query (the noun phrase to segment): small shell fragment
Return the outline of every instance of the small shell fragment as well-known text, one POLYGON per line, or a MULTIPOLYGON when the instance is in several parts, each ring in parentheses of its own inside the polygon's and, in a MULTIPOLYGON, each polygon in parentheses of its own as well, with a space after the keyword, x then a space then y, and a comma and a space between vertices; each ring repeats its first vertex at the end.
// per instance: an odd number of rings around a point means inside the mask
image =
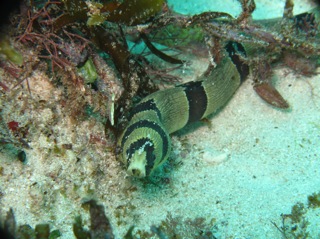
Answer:
POLYGON ((217 152, 213 152, 209 150, 204 152, 202 157, 202 161, 209 165, 217 165, 223 163, 229 159, 230 158, 230 154, 226 153, 223 153, 217 154, 217 152))

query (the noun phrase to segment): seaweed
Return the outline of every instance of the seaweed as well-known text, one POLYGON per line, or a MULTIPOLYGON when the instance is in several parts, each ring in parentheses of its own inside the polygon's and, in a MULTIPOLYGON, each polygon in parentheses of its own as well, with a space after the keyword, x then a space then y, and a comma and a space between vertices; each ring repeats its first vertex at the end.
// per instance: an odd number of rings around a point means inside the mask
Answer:
POLYGON ((131 26, 145 23, 152 18, 161 11, 164 4, 166 0, 126 0, 121 4, 105 18, 108 21, 115 22, 131 26))
POLYGON ((308 206, 312 208, 319 208, 320 206, 320 192, 318 193, 313 193, 313 194, 308 196, 308 206))
POLYGON ((82 223, 82 218, 79 216, 75 218, 75 220, 73 224, 73 232, 76 238, 79 239, 89 239, 91 238, 90 233, 90 232, 84 229, 82 223))
MULTIPOLYGON (((133 226, 130 226, 127 232, 123 237, 127 239, 146 238, 154 238, 155 235, 160 239, 164 239, 173 238, 177 239, 181 238, 208 239, 213 239, 217 238, 213 234, 212 230, 216 219, 212 219, 209 223, 204 217, 198 217, 193 219, 189 218, 184 219, 181 217, 173 217, 169 212, 166 218, 160 222, 159 226, 153 225, 150 226, 150 231, 145 231, 137 229, 133 226)), ((111 239, 114 238, 113 230, 109 220, 106 216, 102 205, 98 205, 95 200, 91 200, 83 204, 89 206, 90 218, 91 225, 90 226, 90 231, 83 228, 81 216, 76 217, 73 226, 73 232, 77 239, 88 239, 92 238, 96 239, 103 238, 107 238, 111 239)))
POLYGON ((91 200, 85 203, 90 206, 89 212, 90 210, 91 225, 90 230, 91 228, 91 237, 97 239, 101 238, 102 239, 106 238, 111 239, 115 238, 114 237, 112 230, 112 228, 108 218, 106 216, 104 211, 104 207, 102 205, 98 205, 95 200, 91 200))
MULTIPOLYGON (((217 232, 216 221, 215 217, 210 220, 204 217, 188 218, 183 218, 179 216, 173 217, 171 213, 168 213, 165 219, 160 222, 159 225, 150 225, 150 231, 146 231, 138 229, 133 226, 130 226, 123 238, 127 239, 146 238, 157 238, 162 239, 175 238, 216 239, 215 233, 217 232)), ((94 199, 83 203, 83 206, 89 206, 90 220, 90 230, 84 229, 81 216, 77 216, 73 224, 73 233, 77 239, 93 239, 106 238, 111 239, 115 238, 110 221, 106 215, 103 206, 98 204, 94 199)), ((274 222, 272 223, 285 239, 298 239, 309 238, 308 227, 310 224, 307 218, 307 214, 309 210, 315 210, 314 205, 307 208, 305 204, 299 202, 292 206, 291 214, 281 214, 281 227, 274 222)), ((10 238, 33 239, 55 239, 61 236, 60 230, 50 230, 50 224, 37 224, 34 229, 27 224, 18 226, 15 220, 13 209, 10 209, 4 222, 4 233, 9 236, 5 238, 10 238)), ((308 200, 319 195, 318 192, 308 196, 308 200)))
POLYGON ((206 12, 190 17, 170 15, 164 15, 159 21, 155 21, 150 27, 144 30, 152 34, 152 30, 161 28, 165 30, 157 31, 153 40, 159 43, 167 45, 173 48, 192 44, 197 47, 194 43, 206 44, 216 64, 218 64, 221 58, 221 52, 219 49, 223 42, 230 41, 238 42, 246 46, 249 54, 245 59, 252 69, 254 89, 263 100, 273 106, 284 109, 290 106, 271 83, 272 67, 275 63, 283 60, 285 64, 299 74, 309 76, 315 74, 318 63, 320 49, 319 38, 319 26, 317 19, 319 9, 315 9, 307 13, 294 16, 292 12, 293 6, 293 1, 287 0, 284 9, 283 18, 276 19, 271 21, 253 21, 251 15, 255 8, 255 1, 241 0, 242 13, 236 18, 234 18, 228 14, 219 12, 206 12), (171 40, 170 36, 174 36, 174 40, 171 40), (205 36, 209 40, 205 40, 205 36))
MULTIPOLYGON (((320 208, 319 198, 320 192, 307 196, 308 202, 304 203, 298 202, 292 206, 290 214, 281 214, 281 226, 278 226, 275 222, 271 222, 277 229, 281 234, 284 239, 299 239, 314 238, 309 234, 310 227, 315 225, 310 225, 319 223, 318 217, 316 209, 320 208), (311 214, 315 215, 314 222, 309 219, 311 214)), ((317 230, 319 225, 316 225, 317 230)))
POLYGON ((172 64, 184 64, 185 62, 185 61, 177 59, 174 58, 164 53, 156 48, 151 42, 148 38, 145 33, 140 33, 140 36, 143 40, 146 45, 150 50, 152 53, 156 55, 163 60, 172 64))
MULTIPOLYGON (((36 56, 46 62, 50 74, 61 80, 56 83, 61 83, 67 88, 68 108, 75 119, 84 114, 83 110, 88 104, 85 94, 88 90, 86 84, 90 84, 91 89, 96 91, 102 97, 113 101, 107 124, 107 129, 111 129, 117 134, 122 131, 127 120, 129 110, 135 101, 159 89, 151 77, 167 79, 170 83, 177 79, 166 72, 153 65, 144 56, 133 53, 128 47, 127 40, 131 38, 144 41, 150 52, 169 63, 182 65, 187 62, 171 56, 156 48, 152 42, 157 42, 176 49, 195 47, 201 47, 211 54, 216 64, 220 61, 224 42, 232 40, 243 44, 253 45, 259 50, 244 59, 252 66, 254 79, 255 90, 267 103, 280 108, 287 108, 289 105, 272 85, 269 77, 272 73, 271 64, 276 61, 283 59, 287 59, 288 66, 294 68, 299 73, 307 75, 314 74, 318 59, 319 52, 317 12, 307 13, 296 16, 292 15, 293 2, 288 0, 285 6, 283 18, 272 24, 262 22, 253 21, 251 15, 255 8, 255 1, 240 0, 242 11, 238 18, 233 18, 230 14, 222 12, 206 12, 192 16, 181 16, 168 9, 164 0, 140 0, 117 2, 96 2, 77 0, 65 0, 61 2, 50 1, 39 4, 33 2, 25 3, 20 16, 22 21, 17 31, 22 33, 17 37, 18 41, 29 46, 36 46, 36 56), (102 76, 97 70, 96 60, 91 61, 93 54, 106 53, 114 66, 122 82, 123 90, 118 96, 110 95, 105 96, 93 82, 102 76), (66 74, 70 77, 66 80, 61 76, 66 74), (297 58, 286 57, 291 54, 297 58), (139 28, 138 24, 146 24, 139 28), (76 110, 74 105, 79 105, 76 110), (303 61, 299 59, 308 59, 303 61)), ((13 88, 21 84, 32 74, 32 70, 45 62, 39 60, 31 61, 24 56, 24 64, 28 67, 19 74, 6 63, 2 63, 9 74, 14 75, 17 81, 13 88)), ((8 92, 10 88, 6 82, 1 82, 0 86, 8 92)), ((102 104, 91 108, 103 108, 102 104)), ((15 61, 17 66, 21 65, 21 61, 15 61)))
POLYGON ((28 133, 28 126, 24 126, 24 127, 19 126, 19 122, 13 120, 9 122, 6 123, 3 117, 3 113, 1 109, 0 111, 0 145, 9 145, 13 146, 14 150, 13 151, 17 152, 17 156, 19 160, 24 162, 25 160, 22 149, 29 149, 30 147, 28 143, 27 137, 28 133))
POLYGON ((85 239, 89 238, 98 239, 112 239, 115 237, 114 236, 111 225, 108 218, 106 217, 103 206, 102 205, 98 205, 96 201, 95 200, 91 200, 83 204, 89 206, 90 217, 91 221, 90 231, 84 230, 82 224, 82 220, 80 216, 76 217, 75 221, 73 225, 73 232, 77 239, 85 239))
MULTIPOLYGON (((73 49, 84 49, 90 43, 110 56, 122 79, 125 90, 115 110, 115 120, 122 118, 120 111, 126 112, 131 106, 131 99, 136 95, 144 96, 152 91, 157 90, 150 82, 148 75, 141 64, 144 60, 140 61, 136 59, 128 49, 124 37, 117 37, 123 33, 120 26, 119 31, 115 30, 115 25, 112 30, 101 25, 105 21, 114 22, 118 24, 133 25, 146 22, 160 12, 164 4, 163 0, 148 1, 142 0, 126 1, 119 5, 107 3, 103 4, 93 3, 87 3, 77 0, 64 0, 63 7, 59 7, 61 14, 55 13, 56 18, 51 17, 51 11, 50 7, 59 5, 59 3, 53 2, 49 2, 37 12, 31 15, 26 32, 19 37, 19 41, 26 42, 28 41, 34 43, 39 42, 47 52, 47 55, 38 56, 52 61, 52 67, 51 71, 54 72, 54 67, 57 66, 61 69, 69 72, 74 84, 84 91, 83 81, 92 81, 96 76, 79 74, 79 71, 73 66, 78 64, 74 64, 73 50, 69 46, 75 46, 73 49), (73 26, 79 29, 76 34, 72 32, 67 28, 73 26), (42 30, 38 33, 34 33, 35 30, 34 25, 40 25, 42 30), (60 35, 70 39, 72 44, 66 43, 60 35), (108 14, 103 14, 109 10, 108 14), (42 25, 45 21, 46 25, 42 25), (63 55, 59 54, 63 51, 63 55), (86 75, 87 79, 83 79, 86 75)), ((113 124, 118 125, 117 121, 116 123, 111 123, 111 128, 113 124)), ((94 62, 90 68, 94 69, 94 62)), ((80 55, 84 53, 80 50, 80 55)))
MULTIPOLYGON (((168 212, 166 219, 162 221, 160 225, 157 229, 156 232, 163 234, 165 234, 167 238, 184 238, 207 239, 214 239, 216 238, 213 234, 212 230, 214 226, 212 222, 214 223, 215 219, 213 219, 209 222, 207 221, 208 219, 202 217, 181 219, 183 217, 174 217, 168 212)), ((163 237, 158 237, 161 238, 163 237)))
POLYGON ((65 9, 65 12, 55 19, 53 23, 53 32, 55 32, 59 30, 65 26, 72 24, 78 21, 81 22, 85 22, 87 19, 87 13, 89 10, 85 2, 81 0, 65 0, 63 1, 65 9))
MULTIPOLYGON (((1 231, 3 230, 5 235, 6 239, 12 238, 19 239, 55 239, 61 236, 61 232, 57 229, 53 230, 50 230, 50 225, 48 224, 37 224, 34 229, 30 226, 26 224, 18 226, 15 219, 14 213, 12 208, 10 208, 4 221, 4 227, 1 231)), ((3 236, 2 233, 1 236, 3 236)))

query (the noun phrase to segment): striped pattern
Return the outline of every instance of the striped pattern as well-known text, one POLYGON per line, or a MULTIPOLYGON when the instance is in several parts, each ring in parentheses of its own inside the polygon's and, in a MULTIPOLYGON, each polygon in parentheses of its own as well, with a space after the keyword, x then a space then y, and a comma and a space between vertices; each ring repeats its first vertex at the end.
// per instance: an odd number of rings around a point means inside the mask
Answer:
POLYGON ((188 102, 189 112, 188 123, 194 122, 202 118, 207 107, 207 96, 204 88, 201 81, 196 82, 198 81, 194 82, 187 83, 181 86, 184 88, 184 92, 188 102))
POLYGON ((121 150, 120 157, 122 162, 126 165, 128 174, 138 177, 144 177, 149 175, 170 156, 171 146, 169 134, 182 128, 187 124, 201 119, 213 113, 226 104, 226 103, 249 74, 249 66, 242 60, 246 55, 244 48, 240 43, 230 42, 226 45, 226 55, 218 66, 208 75, 200 77, 197 81, 186 83, 173 88, 156 92, 148 96, 139 103, 132 111, 129 119, 129 123, 119 139, 118 144, 121 150))

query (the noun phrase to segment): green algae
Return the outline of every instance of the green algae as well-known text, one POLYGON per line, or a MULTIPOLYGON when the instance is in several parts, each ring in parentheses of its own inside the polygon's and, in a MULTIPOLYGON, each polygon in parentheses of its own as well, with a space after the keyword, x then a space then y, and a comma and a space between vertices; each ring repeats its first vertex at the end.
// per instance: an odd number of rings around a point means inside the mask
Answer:
MULTIPOLYGON (((309 200, 305 203, 298 202, 292 206, 290 214, 281 214, 282 224, 279 226, 273 222, 272 223, 278 230, 281 234, 284 239, 300 239, 313 238, 317 238, 310 234, 310 227, 315 223, 310 219, 310 215, 317 215, 316 211, 320 206, 320 192, 311 194, 306 198, 309 200)), ((314 216, 317 217, 319 216, 314 216)))
POLYGON ((299 202, 297 203, 293 206, 291 210, 291 214, 287 217, 290 217, 293 223, 298 223, 302 221, 303 217, 306 212, 304 204, 303 204, 299 202))
MULTIPOLYGON (((15 64, 19 66, 22 66, 23 64, 23 57, 21 53, 14 48, 7 37, 2 37, 2 39, 0 41, 0 54, 4 55, 5 58, 9 60, 15 64)), ((0 37, 1 39, 1 35, 0 37)))
POLYGON ((50 228, 49 224, 39 224, 35 226, 36 238, 39 239, 45 239, 49 238, 50 232, 50 228))
POLYGON ((85 63, 83 66, 78 69, 79 74, 84 78, 84 82, 87 84, 92 83, 94 83, 98 76, 96 69, 91 58, 89 58, 85 63))
POLYGON ((17 225, 13 211, 12 207, 7 214, 7 215, 4 222, 4 228, 6 233, 12 237, 9 238, 22 239, 55 239, 61 236, 60 230, 56 229, 51 231, 50 229, 50 225, 46 223, 44 224, 37 224, 34 229, 29 225, 27 224, 22 225, 18 226, 17 225))
POLYGON ((100 239, 104 238, 113 239, 114 237, 113 231, 109 220, 106 216, 104 211, 104 207, 103 206, 98 204, 95 200, 91 200, 89 201, 84 203, 84 206, 88 206, 89 207, 90 219, 90 231, 87 230, 83 228, 81 216, 79 216, 75 218, 75 222, 73 224, 73 232, 77 239, 99 238, 100 239))
POLYGON ((308 196, 308 206, 312 208, 319 208, 320 206, 320 192, 318 193, 313 193, 313 194, 308 196))
POLYGON ((76 238, 79 239, 89 239, 91 238, 90 233, 89 231, 83 228, 83 225, 81 216, 77 216, 79 217, 76 217, 74 222, 73 225, 73 232, 76 238))
POLYGON ((28 225, 21 225, 18 229, 17 234, 17 238, 24 239, 32 239, 36 237, 35 235, 35 231, 28 225))
MULTIPOLYGON (((157 238, 163 239, 168 238, 182 239, 185 238, 208 239, 214 239, 213 230, 215 227, 216 221, 215 217, 210 220, 203 217, 189 218, 183 219, 181 216, 173 217, 169 212, 166 218, 159 223, 159 225, 150 225, 150 231, 141 230, 132 226, 128 228, 127 232, 124 236, 125 239, 133 239, 142 238, 146 239, 157 238)), ((81 216, 76 217, 73 226, 73 232, 77 239, 100 238, 101 234, 105 236, 104 238, 114 238, 113 230, 109 221, 108 217, 106 217, 103 206, 98 204, 93 199, 83 204, 84 207, 89 207, 90 219, 91 223, 89 231, 84 228, 81 216)), ((118 223, 118 227, 128 226, 124 223, 118 223)))

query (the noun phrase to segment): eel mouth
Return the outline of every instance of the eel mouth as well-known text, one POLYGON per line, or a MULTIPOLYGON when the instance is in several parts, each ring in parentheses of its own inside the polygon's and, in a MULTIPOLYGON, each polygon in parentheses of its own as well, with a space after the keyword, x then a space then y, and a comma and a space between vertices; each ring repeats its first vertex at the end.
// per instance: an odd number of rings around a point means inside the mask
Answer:
POLYGON ((127 172, 129 175, 140 178, 146 177, 146 161, 147 163, 146 156, 146 152, 144 151, 140 152, 136 152, 133 154, 128 167, 127 172))

